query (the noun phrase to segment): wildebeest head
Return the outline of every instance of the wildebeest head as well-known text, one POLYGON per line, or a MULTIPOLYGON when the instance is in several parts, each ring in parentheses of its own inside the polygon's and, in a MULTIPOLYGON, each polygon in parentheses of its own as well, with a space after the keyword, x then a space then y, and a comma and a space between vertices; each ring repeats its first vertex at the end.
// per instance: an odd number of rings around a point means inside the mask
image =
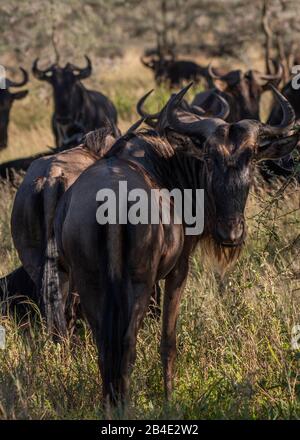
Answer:
POLYGON ((52 86, 54 95, 55 117, 60 124, 69 124, 72 120, 72 116, 73 100, 75 87, 77 87, 80 80, 84 79, 90 76, 92 71, 92 67, 90 59, 86 56, 85 56, 87 63, 86 67, 81 68, 69 63, 66 64, 65 67, 61 67, 56 64, 51 65, 48 69, 42 70, 38 68, 38 59, 35 60, 33 64, 32 71, 34 75, 37 79, 49 82, 52 86))
POLYGON ((283 116, 279 125, 273 126, 252 120, 246 119, 236 123, 226 123, 222 119, 202 117, 189 112, 182 112, 180 105, 181 101, 189 86, 188 86, 170 100, 167 109, 167 118, 170 126, 177 132, 188 136, 193 140, 194 150, 186 152, 202 161, 206 170, 205 174, 206 184, 206 222, 215 243, 224 248, 240 247, 244 240, 246 231, 244 213, 254 168, 255 162, 267 159, 277 159, 290 153, 297 144, 299 136, 292 131, 294 126, 295 116, 293 109, 287 100, 272 86, 272 90, 281 105, 283 116))
POLYGON ((173 59, 170 59, 165 57, 160 54, 159 56, 155 55, 153 55, 150 57, 141 57, 141 61, 144 66, 149 68, 153 71, 155 80, 157 84, 161 84, 164 80, 168 79, 167 76, 167 71, 169 66, 173 63, 173 59))
POLYGON ((240 70, 234 70, 224 75, 217 75, 213 70, 211 64, 208 68, 208 73, 214 82, 216 88, 225 94, 225 96, 229 103, 231 110, 228 120, 228 122, 235 122, 244 119, 255 119, 259 120, 259 106, 261 94, 268 88, 270 83, 277 86, 281 80, 283 71, 282 66, 278 64, 277 74, 271 75, 262 74, 255 70, 248 70, 247 72, 243 72, 240 70))
POLYGON ((13 102, 17 99, 22 99, 27 95, 28 91, 26 90, 12 93, 9 88, 16 87, 21 87, 25 85, 28 81, 28 74, 24 69, 20 67, 20 69, 23 75, 23 79, 21 81, 17 82, 7 79, 5 84, 6 88, 4 89, 0 89, 0 149, 6 148, 8 139, 8 128, 10 112, 13 102))

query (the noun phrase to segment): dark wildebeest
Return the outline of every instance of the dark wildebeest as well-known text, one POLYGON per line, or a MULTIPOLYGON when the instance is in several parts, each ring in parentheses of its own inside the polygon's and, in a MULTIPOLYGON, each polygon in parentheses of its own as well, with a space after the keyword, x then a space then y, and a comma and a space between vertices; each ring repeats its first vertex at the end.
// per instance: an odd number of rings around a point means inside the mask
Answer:
POLYGON ((68 128, 75 123, 80 124, 83 128, 85 133, 104 127, 108 122, 114 129, 117 136, 119 133, 117 127, 117 112, 112 102, 105 96, 99 92, 91 90, 85 88, 81 81, 91 75, 92 71, 92 67, 90 59, 86 56, 87 64, 85 68, 80 68, 68 62, 64 68, 54 64, 45 70, 38 69, 38 59, 33 63, 32 72, 37 79, 49 82, 53 86, 54 106, 54 111, 52 119, 52 126, 56 141, 58 147, 62 146, 68 128))
POLYGON ((12 93, 9 88, 16 87, 21 87, 25 85, 28 81, 28 74, 24 69, 20 67, 20 69, 23 75, 23 79, 19 82, 11 81, 13 80, 6 79, 5 89, 0 88, 0 150, 6 148, 8 143, 8 129, 10 114, 11 109, 14 101, 24 98, 27 95, 28 91, 26 90, 12 93))
POLYGON ((277 158, 292 151, 298 140, 298 135, 289 136, 294 123, 294 113, 286 99, 275 90, 283 109, 283 120, 276 128, 253 120, 244 120, 234 124, 229 124, 220 119, 203 117, 181 110, 179 106, 187 88, 169 101, 166 111, 166 119, 170 128, 160 135, 153 130, 137 133, 117 141, 106 157, 85 171, 61 198, 56 213, 54 228, 60 256, 68 267, 80 296, 81 305, 93 331, 99 354, 99 367, 101 372, 104 402, 124 400, 128 394, 130 373, 135 359, 137 334, 147 309, 153 287, 159 280, 165 279, 161 352, 163 362, 166 397, 171 395, 174 363, 176 354, 176 325, 181 297, 188 273, 190 256, 198 241, 217 262, 222 270, 236 259, 240 252, 245 239, 246 229, 244 212, 254 168, 254 163, 265 158, 277 158), (99 190, 104 190, 113 206, 115 200, 117 218, 130 215, 142 189, 149 204, 153 189, 178 189, 181 195, 185 189, 193 189, 192 204, 194 215, 196 210, 195 189, 204 188, 204 231, 198 235, 187 235, 187 224, 176 224, 172 209, 169 224, 164 224, 162 220, 165 191, 154 195, 154 204, 160 211, 160 221, 154 224, 147 220, 137 224, 117 220, 100 225, 97 221, 99 210, 107 211, 107 206, 97 202, 99 190), (118 210, 119 183, 126 181, 128 198, 123 210, 118 210))
POLYGON ((181 85, 183 81, 192 81, 198 82, 202 79, 210 80, 210 78, 208 74, 207 67, 200 66, 200 65, 192 61, 186 60, 181 60, 169 59, 161 56, 157 57, 153 56, 149 59, 145 59, 144 57, 141 57, 141 61, 144 66, 150 68, 154 72, 154 76, 155 80, 158 85, 164 82, 168 82, 171 87, 175 87, 181 85))
POLYGON ((85 143, 75 148, 56 154, 39 158, 31 164, 16 194, 12 212, 11 227, 13 240, 24 268, 33 281, 39 294, 39 306, 44 317, 45 315, 49 331, 64 336, 67 331, 65 316, 65 303, 68 297, 68 289, 69 285, 63 272, 59 271, 61 284, 64 288, 62 297, 58 297, 52 286, 48 284, 44 286, 43 281, 56 255, 56 246, 53 235, 53 220, 58 200, 66 189, 73 184, 83 170, 90 166, 104 154, 116 140, 113 128, 107 127, 97 131, 99 151, 94 149, 96 143, 89 144, 89 135, 86 136, 85 143))
POLYGON ((215 88, 197 94, 191 104, 202 107, 203 101, 207 100, 212 93, 218 93, 222 95, 230 105, 230 112, 227 118, 227 122, 237 122, 243 119, 251 119, 260 120, 259 113, 259 108, 261 95, 269 86, 269 84, 276 85, 280 82, 282 75, 282 68, 279 64, 277 73, 273 75, 262 74, 254 70, 250 70, 244 73, 240 70, 235 70, 221 76, 216 74, 213 70, 210 64, 207 71, 215 84, 215 88))

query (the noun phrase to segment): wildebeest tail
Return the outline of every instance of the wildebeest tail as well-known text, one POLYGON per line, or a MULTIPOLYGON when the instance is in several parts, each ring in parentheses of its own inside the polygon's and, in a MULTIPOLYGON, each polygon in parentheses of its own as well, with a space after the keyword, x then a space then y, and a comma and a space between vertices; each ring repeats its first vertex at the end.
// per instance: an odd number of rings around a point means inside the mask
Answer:
POLYGON ((44 303, 47 326, 49 333, 53 333, 60 336, 65 336, 67 332, 67 328, 64 310, 64 305, 59 280, 59 276, 57 266, 57 261, 58 255, 56 242, 54 237, 50 237, 47 242, 45 260, 43 269, 42 286, 43 303, 44 303))
POLYGON ((65 190, 63 178, 59 177, 52 182, 48 182, 44 188, 44 192, 43 196, 44 204, 45 232, 46 239, 45 246, 45 257, 41 269, 41 285, 42 301, 46 318, 47 328, 51 334, 53 332, 61 336, 65 336, 67 332, 67 328, 64 309, 62 294, 59 281, 58 266, 58 249, 54 234, 53 227, 55 212, 58 202, 65 190))
POLYGON ((116 402, 123 398, 122 379, 123 372, 122 367, 124 356, 124 340, 130 321, 132 297, 132 291, 130 279, 126 262, 124 258, 124 252, 126 244, 126 236, 125 225, 107 225, 105 229, 107 235, 105 241, 107 245, 105 276, 104 300, 102 314, 102 325, 100 331, 100 351, 104 398, 116 403, 116 402))

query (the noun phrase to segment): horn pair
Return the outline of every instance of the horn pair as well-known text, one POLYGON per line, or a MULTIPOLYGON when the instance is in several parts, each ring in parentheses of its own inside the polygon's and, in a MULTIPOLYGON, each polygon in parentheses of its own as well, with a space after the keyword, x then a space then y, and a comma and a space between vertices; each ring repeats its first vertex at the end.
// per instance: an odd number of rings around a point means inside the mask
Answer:
MULTIPOLYGON (((152 114, 146 112, 143 107, 146 100, 153 91, 153 89, 147 93, 138 101, 137 106, 137 112, 143 119, 146 123, 154 128, 157 125, 158 121, 166 111, 168 104, 160 111, 156 113, 152 114), (155 122, 153 121, 158 120, 155 122)), ((200 107, 195 105, 191 105, 185 100, 182 98, 178 104, 183 112, 191 113, 198 116, 203 117, 208 112, 200 107)), ((218 112, 211 116, 220 119, 225 119, 228 115, 230 110, 229 106, 227 102, 223 97, 218 94, 214 94, 213 97, 218 100, 219 106, 218 112)), ((184 89, 184 95, 192 84, 192 83, 188 87, 184 89)), ((173 94, 170 99, 174 99, 178 95, 173 94)))
MULTIPOLYGON (((67 68, 72 70, 74 74, 78 79, 82 79, 86 78, 91 75, 92 70, 92 66, 90 58, 86 55, 85 54, 85 58, 87 63, 85 67, 81 68, 73 64, 67 63, 65 67, 65 69, 67 68), (77 71, 77 73, 74 72, 77 71)), ((47 69, 43 70, 38 67, 38 63, 39 59, 38 57, 34 62, 32 67, 32 71, 35 77, 40 80, 46 80, 50 77, 57 64, 53 64, 49 67, 47 69)))
MULTIPOLYGON (((198 135, 202 135, 206 136, 212 132, 217 126, 224 122, 217 119, 197 116, 197 120, 190 122, 180 119, 180 115, 177 110, 184 96, 192 84, 189 85, 180 91, 180 92, 170 99, 167 108, 167 119, 169 123, 174 129, 187 134, 198 135)), ((273 137, 283 135, 289 132, 293 128, 295 121, 295 113, 290 103, 274 86, 270 85, 271 89, 273 92, 281 107, 283 116, 279 125, 273 126, 256 121, 251 121, 259 128, 259 136, 266 137, 273 137)))

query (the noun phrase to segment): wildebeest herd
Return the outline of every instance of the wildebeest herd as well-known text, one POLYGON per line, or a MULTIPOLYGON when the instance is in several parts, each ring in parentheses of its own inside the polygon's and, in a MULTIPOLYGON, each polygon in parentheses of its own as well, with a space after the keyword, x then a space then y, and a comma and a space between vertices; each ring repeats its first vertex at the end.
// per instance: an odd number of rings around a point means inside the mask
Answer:
MULTIPOLYGON (((159 316, 160 304, 160 281, 164 281, 161 348, 166 399, 171 396, 176 346, 176 326, 181 298, 189 271, 189 257, 199 244, 221 273, 236 262, 246 241, 246 222, 244 213, 252 180, 257 166, 265 179, 270 180, 275 174, 285 177, 296 175, 297 155, 292 151, 297 150, 299 139, 296 123, 300 113, 298 90, 294 90, 290 82, 278 91, 283 69, 277 64, 277 73, 265 75, 255 70, 220 72, 211 67, 203 68, 192 62, 171 60, 141 59, 144 65, 153 69, 156 82, 168 81, 171 86, 179 86, 185 80, 205 78, 208 89, 195 96, 191 103, 184 98, 191 84, 172 94, 163 108, 155 114, 149 114, 144 108, 149 92, 136 104, 140 119, 122 135, 119 129, 116 109, 111 101, 101 93, 86 89, 80 81, 92 74, 91 60, 86 56, 87 67, 81 68, 69 63, 63 68, 55 64, 41 71, 37 59, 33 62, 32 72, 36 79, 49 82, 53 88, 54 108, 52 126, 57 148, 50 154, 10 162, 0 166, 1 177, 12 179, 11 169, 27 171, 16 193, 11 220, 11 232, 22 266, 1 280, 0 299, 20 316, 27 312, 21 297, 28 297, 38 305, 50 333, 58 342, 74 330, 77 317, 82 316, 90 325, 98 351, 104 404, 115 404, 126 401, 129 389, 129 376, 135 360, 137 335, 150 306, 159 316), (95 196, 101 188, 118 192, 118 184, 125 180, 129 190, 142 189, 148 194, 154 189, 204 190, 204 231, 199 235, 186 235, 186 224, 177 224, 173 215, 169 224, 121 223, 101 225, 95 220, 98 203, 95 196), (259 103, 262 92, 271 89, 276 102, 266 123, 259 120, 259 103)), ((20 83, 7 81, 8 88, 0 91, 0 148, 7 148, 9 113, 13 100, 25 97, 27 91, 12 93, 9 88, 21 86, 28 82, 28 74, 22 69, 24 78, 20 83)))

